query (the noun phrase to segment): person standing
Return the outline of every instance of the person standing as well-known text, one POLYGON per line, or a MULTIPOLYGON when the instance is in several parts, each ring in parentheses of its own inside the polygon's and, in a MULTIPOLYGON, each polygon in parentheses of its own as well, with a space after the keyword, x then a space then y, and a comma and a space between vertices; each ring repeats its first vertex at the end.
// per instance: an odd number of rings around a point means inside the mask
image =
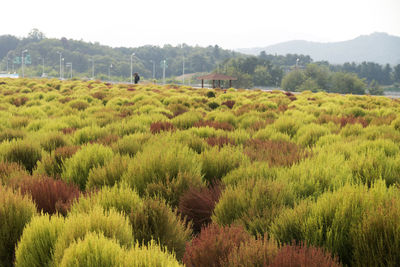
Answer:
POLYGON ((138 72, 134 73, 134 84, 136 84, 140 81, 140 77, 138 73, 136 73, 138 72))

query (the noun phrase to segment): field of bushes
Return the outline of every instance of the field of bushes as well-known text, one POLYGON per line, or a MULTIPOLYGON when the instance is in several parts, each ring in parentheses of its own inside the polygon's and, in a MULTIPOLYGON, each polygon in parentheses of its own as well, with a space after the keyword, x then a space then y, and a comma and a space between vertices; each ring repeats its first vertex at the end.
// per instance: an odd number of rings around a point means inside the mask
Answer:
POLYGON ((295 95, 279 91, 194 89, 186 86, 142 84, 109 84, 97 81, 66 81, 39 79, 0 79, 0 266, 240 266, 400 266, 400 100, 382 97, 303 92, 295 95))

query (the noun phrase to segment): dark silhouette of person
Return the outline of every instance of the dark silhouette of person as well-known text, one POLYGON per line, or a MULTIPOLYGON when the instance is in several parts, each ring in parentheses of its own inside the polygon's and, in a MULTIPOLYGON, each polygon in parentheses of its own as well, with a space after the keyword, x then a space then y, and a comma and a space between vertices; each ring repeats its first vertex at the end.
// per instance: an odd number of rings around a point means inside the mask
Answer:
POLYGON ((140 77, 138 73, 134 73, 134 83, 136 84, 140 81, 140 77))

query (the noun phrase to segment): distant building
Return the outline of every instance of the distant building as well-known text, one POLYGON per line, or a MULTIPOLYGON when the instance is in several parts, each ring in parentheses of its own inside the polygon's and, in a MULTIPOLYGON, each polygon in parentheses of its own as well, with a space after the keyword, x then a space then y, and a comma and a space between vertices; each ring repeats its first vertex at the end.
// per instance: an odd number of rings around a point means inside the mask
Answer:
POLYGON ((8 73, 1 73, 0 71, 0 78, 19 78, 19 74, 15 73, 14 74, 8 73))

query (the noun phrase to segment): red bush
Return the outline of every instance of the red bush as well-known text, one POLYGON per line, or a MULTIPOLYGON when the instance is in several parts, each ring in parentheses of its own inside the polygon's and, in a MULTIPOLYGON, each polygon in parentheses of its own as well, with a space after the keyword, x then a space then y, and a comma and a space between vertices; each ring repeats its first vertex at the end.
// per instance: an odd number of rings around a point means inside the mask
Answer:
POLYGON ((116 142, 120 138, 116 135, 114 134, 110 134, 93 141, 88 142, 91 143, 96 143, 101 144, 107 146, 111 145, 111 144, 116 142))
POLYGON ((221 137, 211 137, 207 138, 206 142, 211 146, 218 146, 220 148, 226 145, 235 145, 235 141, 227 137, 219 136, 221 137))
POLYGON ((24 105, 24 104, 30 99, 24 96, 23 97, 19 97, 14 99, 13 101, 12 99, 12 104, 16 106, 17 107, 24 105))
POLYGON ((70 127, 66 128, 63 128, 62 130, 63 134, 67 135, 65 134, 71 134, 75 132, 76 130, 76 128, 70 127))
POLYGON ((197 128, 204 127, 209 127, 213 128, 217 130, 220 129, 226 131, 233 131, 234 129, 234 128, 230 123, 226 122, 205 121, 200 121, 195 123, 194 123, 193 127, 199 127, 197 128))
POLYGON ((300 245, 301 246, 293 245, 286 245, 280 249, 268 267, 338 267, 342 266, 339 262, 337 258, 333 258, 330 253, 325 252, 323 249, 310 246, 300 245))
POLYGON ((262 140, 256 139, 252 139, 247 141, 245 145, 244 152, 251 160, 256 161, 264 161, 268 162, 270 166, 289 166, 300 161, 303 158, 309 156, 309 155, 299 148, 299 146, 294 143, 284 141, 262 140))
POLYGON ((344 116, 340 117, 331 115, 323 114, 318 118, 317 122, 321 124, 330 122, 334 122, 336 124, 340 124, 341 127, 345 127, 348 124, 360 124, 365 128, 369 123, 365 118, 361 117, 354 117, 353 115, 349 116, 344 116))
POLYGON ((174 131, 175 129, 174 125, 172 123, 168 122, 155 122, 151 124, 150 129, 151 133, 154 134, 160 133, 162 131, 174 131))
POLYGON ((221 104, 221 105, 225 105, 230 109, 232 109, 235 104, 235 101, 233 100, 228 100, 222 103, 221 104))
POLYGON ((77 186, 71 184, 67 184, 61 180, 55 180, 51 178, 47 177, 43 177, 39 178, 28 176, 20 180, 19 180, 17 185, 20 189, 22 194, 27 194, 31 195, 32 199, 36 205, 39 212, 42 211, 51 214, 58 212, 65 216, 68 210, 74 199, 79 198, 80 192, 77 186))
POLYGON ((192 221, 192 225, 194 233, 199 233, 201 229, 211 223, 211 217, 215 206, 218 201, 221 194, 222 188, 221 184, 217 184, 208 188, 191 188, 180 198, 178 210, 182 216, 186 217, 190 221, 192 221))
POLYGON ((365 119, 361 117, 348 116, 346 117, 342 117, 340 120, 340 124, 342 128, 348 124, 355 124, 359 123, 360 124, 365 128, 369 123, 365 119))
POLYGON ((212 224, 203 229, 197 237, 187 244, 183 259, 183 263, 187 266, 205 267, 216 266, 214 267, 223 266, 224 261, 225 263, 231 252, 242 243, 247 242, 253 238, 242 227, 236 226, 228 226, 224 227, 212 224))

